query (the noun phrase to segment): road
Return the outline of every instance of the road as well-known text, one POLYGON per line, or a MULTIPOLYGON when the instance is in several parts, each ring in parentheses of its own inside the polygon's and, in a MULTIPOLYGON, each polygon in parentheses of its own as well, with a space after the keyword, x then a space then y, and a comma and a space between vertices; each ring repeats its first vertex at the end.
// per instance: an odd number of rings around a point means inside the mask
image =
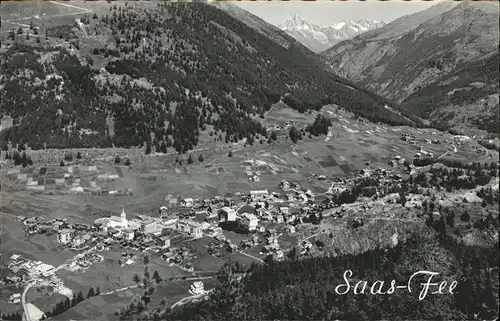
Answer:
POLYGON ((23 309, 23 320, 28 321, 39 321, 37 320, 32 320, 27 305, 26 299, 26 295, 30 288, 36 284, 35 282, 31 282, 26 285, 22 294, 21 301, 23 309))
POLYGON ((252 255, 246 253, 240 250, 238 250, 237 253, 239 253, 251 258, 260 262, 264 264, 266 264, 263 260, 252 255))
POLYGON ((215 289, 211 289, 211 290, 205 292, 201 294, 189 296, 182 299, 174 303, 171 307, 171 309, 179 305, 182 305, 188 302, 189 301, 196 299, 199 299, 207 295, 215 289))
POLYGON ((453 151, 449 150, 444 153, 438 157, 436 158, 439 159, 449 154, 456 153, 458 151, 455 145, 451 145, 453 146, 453 151))

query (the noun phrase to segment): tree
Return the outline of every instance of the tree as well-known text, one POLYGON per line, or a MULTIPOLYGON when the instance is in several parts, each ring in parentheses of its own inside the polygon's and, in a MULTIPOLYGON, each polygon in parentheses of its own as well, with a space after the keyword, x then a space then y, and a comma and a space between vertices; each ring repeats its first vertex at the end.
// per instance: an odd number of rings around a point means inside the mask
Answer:
POLYGON ((301 135, 300 132, 294 127, 296 126, 292 126, 289 132, 289 138, 293 141, 291 142, 296 143, 301 139, 301 135))
POLYGON ((23 30, 21 26, 20 26, 17 31, 17 34, 21 35, 22 33, 23 35, 23 30))
POLYGON ((153 279, 155 279, 156 283, 160 283, 162 280, 161 276, 160 276, 158 271, 156 269, 153 274, 153 279))
POLYGON ((76 157, 77 159, 81 159, 82 157, 80 151, 78 151, 76 157))
POLYGON ((447 215, 446 218, 446 222, 450 227, 454 227, 455 217, 455 215, 453 211, 447 215))
POLYGON ((160 303, 160 305, 162 308, 166 308, 167 304, 167 299, 164 297, 163 297, 160 303))
POLYGON ((91 287, 88 292, 87 297, 88 298, 95 296, 95 291, 93 287, 91 287))
POLYGON ((192 156, 192 154, 189 154, 189 156, 187 160, 188 165, 192 164, 194 162, 192 156))
POLYGON ((200 163, 203 162, 204 159, 202 154, 200 154, 198 158, 198 160, 200 163))
POLYGON ((144 278, 147 280, 151 279, 150 278, 150 273, 147 265, 144 270, 144 278))
POLYGON ((131 163, 130 159, 127 158, 124 163, 125 166, 130 166, 131 164, 131 163))
POLYGON ((141 278, 138 274, 134 274, 133 279, 134 283, 135 282, 138 286, 141 281, 141 278))
POLYGON ((277 135, 275 131, 274 130, 271 134, 270 138, 272 141, 276 141, 277 139, 277 135))
POLYGON ((149 143, 147 144, 146 145, 146 149, 145 154, 148 155, 151 153, 151 147, 149 143))
POLYGON ((121 162, 121 160, 119 156, 117 155, 115 158, 115 164, 120 164, 121 162))
POLYGON ((150 259, 149 255, 145 254, 147 255, 144 255, 143 262, 145 266, 146 264, 146 266, 150 263, 150 259))
POLYGON ((97 285, 95 292, 96 297, 98 295, 100 295, 101 291, 100 293, 100 289, 97 285))
POLYGON ((60 166, 63 167, 65 166, 65 164, 63 160, 60 161, 60 166))
POLYGON ((466 212, 464 212, 460 217, 461 221, 464 222, 469 222, 470 220, 470 215, 466 212))
POLYGON ((229 158, 233 157, 233 153, 231 150, 228 154, 228 157, 231 157, 229 158))

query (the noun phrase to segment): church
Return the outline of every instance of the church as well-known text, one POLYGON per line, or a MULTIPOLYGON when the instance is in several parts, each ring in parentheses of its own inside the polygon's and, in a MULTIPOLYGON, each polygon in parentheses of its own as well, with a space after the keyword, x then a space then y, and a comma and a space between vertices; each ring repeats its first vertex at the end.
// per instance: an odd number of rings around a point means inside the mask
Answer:
POLYGON ((95 221, 95 223, 103 224, 101 225, 106 229, 112 227, 110 228, 121 229, 127 229, 129 226, 125 211, 123 206, 121 216, 112 216, 108 218, 100 218, 95 221))

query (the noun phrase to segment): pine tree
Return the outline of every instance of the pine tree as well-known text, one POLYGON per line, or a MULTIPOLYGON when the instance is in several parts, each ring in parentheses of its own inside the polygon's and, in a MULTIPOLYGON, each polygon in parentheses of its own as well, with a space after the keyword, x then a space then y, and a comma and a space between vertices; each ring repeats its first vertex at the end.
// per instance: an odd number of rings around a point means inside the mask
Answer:
POLYGON ((95 291, 93 287, 91 287, 88 292, 87 297, 88 298, 95 296, 95 291))
POLYGON ((194 162, 192 156, 192 154, 190 154, 187 160, 187 162, 189 165, 193 163, 194 162))
POLYGON ((201 153, 198 158, 198 160, 200 163, 204 161, 203 155, 201 153))
POLYGON ((139 285, 140 281, 141 283, 141 278, 138 274, 134 274, 133 279, 134 282, 139 285))

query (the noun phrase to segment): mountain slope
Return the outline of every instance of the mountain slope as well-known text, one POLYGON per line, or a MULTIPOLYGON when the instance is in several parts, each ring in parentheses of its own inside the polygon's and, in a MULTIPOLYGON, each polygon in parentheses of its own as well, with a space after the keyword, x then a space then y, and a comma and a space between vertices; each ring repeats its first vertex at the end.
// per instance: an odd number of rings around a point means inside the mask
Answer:
POLYGON ((287 49, 289 48, 292 42, 295 42, 295 39, 288 37, 286 33, 272 25, 266 22, 262 19, 235 5, 229 2, 211 2, 211 6, 212 5, 220 9, 225 11, 232 16, 255 30, 260 33, 287 49))
POLYGON ((495 52, 483 59, 465 64, 463 67, 420 89, 402 102, 401 108, 434 121, 433 125, 437 127, 446 128, 452 127, 457 129, 461 132, 467 132, 471 126, 490 132, 499 132, 499 72, 499 53, 495 52))
POLYGON ((352 37, 358 34, 384 26, 385 22, 380 22, 368 19, 363 19, 355 22, 349 21, 344 21, 331 25, 319 26, 306 21, 298 15, 294 15, 293 17, 286 21, 281 29, 283 30, 303 44, 311 50, 317 53, 331 47, 338 42, 352 37))
POLYGON ((79 19, 73 26, 54 26, 40 33, 47 36, 26 38, 26 33, 11 35, 14 40, 2 45, 0 88, 3 94, 0 104, 1 118, 12 117, 14 126, 2 132, 1 143, 5 146, 9 140, 14 144, 28 144, 31 148, 96 147, 119 146, 128 147, 146 144, 162 150, 173 147, 177 152, 185 152, 199 144, 203 133, 210 134, 210 140, 233 142, 246 138, 250 141, 268 134, 257 118, 281 99, 291 107, 302 112, 311 109, 319 109, 325 104, 334 103, 369 119, 394 123, 409 123, 406 119, 384 107, 387 101, 325 70, 324 65, 302 46, 290 38, 290 46, 286 49, 223 11, 211 5, 192 3, 178 3, 168 4, 151 2, 120 6, 113 4, 87 3, 88 8, 108 6, 97 15, 92 13, 79 19), (33 39, 45 39, 40 43, 33 39))
MULTIPOLYGON (((466 2, 457 3, 442 3, 422 12, 399 19, 380 29, 366 33, 338 44, 322 54, 331 66, 332 70, 340 75, 353 80, 386 97, 401 102, 410 97, 418 97, 420 89, 439 82, 443 77, 460 76, 459 71, 466 65, 485 58, 498 50, 499 31, 498 26, 498 3, 478 2, 466 2)), ((423 116, 429 116, 429 113, 424 113, 423 116)))

